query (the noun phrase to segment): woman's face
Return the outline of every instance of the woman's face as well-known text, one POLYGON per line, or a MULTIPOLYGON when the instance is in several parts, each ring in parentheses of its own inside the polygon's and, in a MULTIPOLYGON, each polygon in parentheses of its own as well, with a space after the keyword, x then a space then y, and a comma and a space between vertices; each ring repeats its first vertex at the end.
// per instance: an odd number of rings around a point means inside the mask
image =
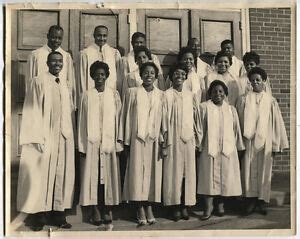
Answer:
POLYGON ((245 68, 247 72, 247 73, 253 68, 257 66, 258 65, 254 62, 256 61, 251 60, 249 61, 247 61, 244 66, 245 66, 245 68))
POLYGON ((138 66, 140 66, 144 63, 148 62, 149 60, 149 59, 145 52, 143 51, 142 51, 138 53, 136 57, 136 62, 138 66))
POLYGON ((141 77, 143 81, 143 85, 145 86, 149 86, 153 85, 154 82, 156 78, 155 77, 155 70, 153 66, 146 66, 143 71, 141 75, 141 77))
POLYGON ((265 83, 262 78, 260 74, 252 74, 249 79, 254 92, 258 92, 259 93, 263 91, 265 87, 265 83))
POLYGON ((219 105, 221 105, 222 104, 225 97, 226 96, 223 86, 219 85, 215 85, 217 86, 214 86, 211 92, 211 100, 212 100, 214 104, 219 105))
POLYGON ((182 57, 180 62, 186 65, 189 71, 194 67, 194 57, 192 53, 188 52, 189 53, 185 53, 182 57))
POLYGON ((172 78, 173 86, 176 87, 182 85, 183 83, 186 79, 186 72, 184 70, 180 69, 176 69, 173 74, 172 78))
POLYGON ((101 68, 98 69, 94 72, 93 79, 95 82, 95 86, 96 88, 100 86, 104 85, 107 78, 105 70, 101 68))
POLYGON ((228 58, 229 57, 223 56, 221 57, 217 60, 217 70, 219 74, 222 74, 228 71, 228 69, 230 66, 230 62, 228 58))

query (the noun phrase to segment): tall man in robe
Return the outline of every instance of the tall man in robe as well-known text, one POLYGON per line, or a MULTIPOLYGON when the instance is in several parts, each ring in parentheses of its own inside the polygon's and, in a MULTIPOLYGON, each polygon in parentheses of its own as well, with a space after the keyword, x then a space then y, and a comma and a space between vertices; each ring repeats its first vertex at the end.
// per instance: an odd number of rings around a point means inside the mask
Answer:
POLYGON ((63 57, 63 67, 60 73, 60 81, 65 81, 67 84, 73 104, 76 108, 76 86, 74 69, 73 62, 71 55, 67 52, 61 48, 63 37, 63 32, 64 34, 63 28, 57 25, 52 25, 49 29, 47 36, 47 44, 33 51, 29 55, 28 60, 27 75, 26 86, 28 86, 31 79, 43 73, 48 71, 47 59, 49 52, 56 51, 61 53, 63 57))
POLYGON ((24 102, 22 122, 20 132, 20 144, 22 148, 20 163, 17 194, 17 209, 22 212, 32 214, 33 220, 31 227, 34 231, 42 230, 44 225, 47 223, 45 219, 45 212, 52 211, 52 224, 62 228, 70 228, 71 224, 67 223, 64 211, 67 208, 71 208, 73 202, 74 186, 74 139, 71 112, 72 103, 70 99, 70 94, 66 82, 59 78, 63 65, 63 57, 61 53, 57 52, 52 52, 48 54, 47 63, 49 70, 32 79, 29 83, 24 102))
POLYGON ((90 75, 90 66, 96 61, 102 61, 108 64, 110 70, 110 74, 106 82, 106 86, 112 88, 110 89, 121 91, 122 84, 121 79, 122 75, 122 59, 120 54, 118 50, 112 47, 107 44, 108 33, 108 29, 105 25, 100 25, 95 27, 93 37, 94 35, 94 43, 81 51, 80 62, 80 95, 85 91, 95 87, 94 81, 90 75))

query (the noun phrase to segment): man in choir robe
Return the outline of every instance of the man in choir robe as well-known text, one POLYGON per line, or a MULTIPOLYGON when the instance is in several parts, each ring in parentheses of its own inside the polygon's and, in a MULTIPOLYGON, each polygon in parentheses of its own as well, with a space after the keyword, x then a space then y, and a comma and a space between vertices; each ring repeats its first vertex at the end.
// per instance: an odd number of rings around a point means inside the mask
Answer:
POLYGON ((212 70, 211 66, 202 60, 201 59, 200 57, 201 51, 200 52, 201 49, 199 40, 196 38, 192 38, 190 39, 189 40, 187 46, 190 47, 195 50, 197 55, 197 59, 196 61, 197 63, 195 67, 196 67, 196 71, 198 75, 201 79, 205 79, 203 78, 212 71, 212 70))
POLYGON ((22 148, 20 163, 17 194, 17 209, 22 212, 32 214, 33 222, 31 226, 33 230, 42 230, 46 223, 45 218, 45 212, 51 211, 51 223, 62 228, 70 228, 71 224, 67 223, 64 211, 67 208, 71 208, 73 202, 75 165, 74 164, 74 139, 72 121, 71 116, 72 106, 67 85, 65 81, 60 80, 59 74, 63 66, 63 57, 61 53, 57 52, 51 52, 48 56, 47 63, 49 70, 32 79, 29 83, 25 98, 20 133, 20 144, 22 148))
POLYGON ((48 72, 47 59, 49 53, 53 51, 60 52, 63 56, 63 67, 60 73, 60 81, 64 81, 66 82, 72 98, 72 103, 76 109, 76 102, 77 97, 76 92, 76 86, 74 68, 73 61, 71 55, 67 52, 61 48, 63 37, 63 32, 64 34, 63 28, 57 25, 52 25, 49 29, 47 36, 47 44, 33 51, 29 54, 28 61, 27 73, 26 78, 26 89, 29 84, 29 81, 33 78, 44 72, 48 72))
POLYGON ((112 47, 107 44, 107 40, 109 32, 107 27, 103 25, 95 26, 93 37, 94 37, 94 43, 89 46, 81 51, 80 56, 80 85, 79 87, 81 95, 84 91, 95 87, 94 80, 90 76, 90 66, 96 61, 102 61, 108 64, 110 71, 110 75, 106 81, 106 86, 112 88, 110 89, 121 91, 122 84, 121 79, 123 77, 122 70, 122 59, 120 54, 118 50, 112 47))
POLYGON ((244 67, 243 62, 234 55, 234 45, 232 41, 228 39, 227 39, 223 41, 222 40, 220 47, 221 47, 221 51, 223 51, 231 55, 232 59, 232 64, 229 69, 229 72, 237 78, 241 77, 245 72, 245 68, 244 67))
MULTIPOLYGON (((140 32, 136 32, 132 35, 131 40, 131 44, 133 48, 127 55, 128 56, 124 57, 123 58, 124 80, 128 73, 130 73, 136 71, 139 67, 135 60, 135 52, 134 52, 137 47, 142 46, 146 47, 146 35, 140 32)), ((164 82, 162 69, 158 58, 155 54, 151 54, 151 58, 152 62, 154 62, 157 67, 159 72, 158 75, 158 79, 160 82, 164 82)), ((160 87, 161 90, 165 90, 165 87, 160 87)), ((122 92, 123 95, 126 92, 122 92)))
POLYGON ((241 172, 243 195, 246 199, 246 207, 244 213, 247 215, 253 213, 256 206, 263 215, 267 215, 266 203, 269 203, 270 199, 272 171, 273 159, 276 153, 281 152, 289 146, 283 119, 276 99, 271 95, 264 91, 267 75, 263 68, 255 67, 250 70, 248 75, 253 91, 249 91, 247 94, 240 97, 238 102, 237 107, 245 145, 246 149, 244 156, 241 160, 241 172))

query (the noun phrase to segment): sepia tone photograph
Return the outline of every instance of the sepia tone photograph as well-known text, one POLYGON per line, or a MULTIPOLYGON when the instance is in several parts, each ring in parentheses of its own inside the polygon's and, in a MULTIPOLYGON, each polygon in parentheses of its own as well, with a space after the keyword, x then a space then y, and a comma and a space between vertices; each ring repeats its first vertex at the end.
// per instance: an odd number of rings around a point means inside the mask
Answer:
POLYGON ((80 236, 134 235, 143 236, 272 235, 295 235, 296 207, 296 95, 295 4, 135 4, 66 4, 40 4, 9 4, 5 6, 5 156, 5 234, 13 236, 80 236))

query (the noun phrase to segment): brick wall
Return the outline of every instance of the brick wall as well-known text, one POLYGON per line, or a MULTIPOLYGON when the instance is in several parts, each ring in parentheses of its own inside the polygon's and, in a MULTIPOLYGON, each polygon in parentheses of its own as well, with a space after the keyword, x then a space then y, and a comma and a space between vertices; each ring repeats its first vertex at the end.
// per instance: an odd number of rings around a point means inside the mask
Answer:
MULTIPOLYGON (((261 67, 266 70, 270 79, 273 95, 277 100, 279 104, 283 117, 287 131, 288 137, 290 140, 290 66, 291 16, 291 10, 287 8, 274 9, 270 8, 266 9, 249 9, 250 25, 250 37, 251 49, 257 52, 261 57, 261 67)), ((289 171, 290 167, 290 151, 286 150, 283 154, 275 158, 273 169, 275 171, 289 171)))

